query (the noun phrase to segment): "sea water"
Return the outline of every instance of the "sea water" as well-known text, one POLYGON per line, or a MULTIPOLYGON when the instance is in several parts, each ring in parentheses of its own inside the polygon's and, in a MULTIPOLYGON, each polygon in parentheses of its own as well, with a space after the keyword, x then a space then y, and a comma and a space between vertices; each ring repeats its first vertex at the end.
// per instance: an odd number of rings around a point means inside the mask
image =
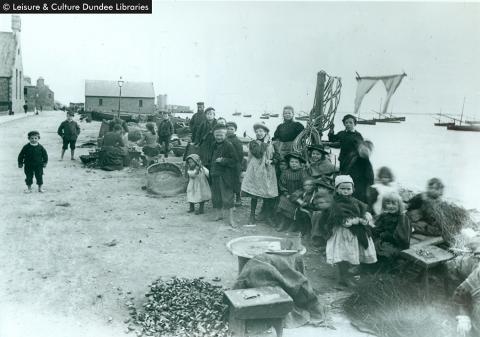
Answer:
MULTIPOLYGON (((389 166, 393 171, 397 180, 403 187, 417 191, 424 190, 428 179, 435 177, 441 178, 445 185, 445 198, 460 204, 468 209, 473 208, 480 209, 480 132, 449 131, 444 127, 433 126, 435 120, 432 116, 407 114, 405 122, 397 123, 378 123, 374 125, 358 125, 357 130, 362 134, 364 138, 372 141, 375 147, 370 159, 375 171, 382 166, 389 166)), ((259 119, 260 114, 247 118, 240 116, 220 115, 230 121, 235 121, 238 125, 238 135, 242 136, 245 130, 248 136, 254 137, 253 124, 257 122, 264 122, 271 130, 272 137, 275 129, 282 121, 281 117, 264 120, 259 119)), ((344 114, 339 114, 335 120, 335 132, 341 131, 343 127, 341 119, 344 114)), ((333 154, 339 154, 334 149, 333 154)), ((328 138, 325 132, 324 139, 328 138)))

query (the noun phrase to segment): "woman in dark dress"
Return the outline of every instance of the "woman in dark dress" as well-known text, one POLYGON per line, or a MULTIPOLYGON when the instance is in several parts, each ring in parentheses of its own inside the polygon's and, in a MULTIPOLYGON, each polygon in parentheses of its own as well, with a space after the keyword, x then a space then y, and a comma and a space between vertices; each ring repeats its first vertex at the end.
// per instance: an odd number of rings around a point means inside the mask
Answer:
POLYGON ((300 122, 294 121, 294 111, 293 107, 289 106, 285 106, 283 109, 283 115, 284 121, 277 128, 274 133, 273 140, 277 152, 279 152, 282 160, 286 154, 292 152, 293 148, 293 142, 298 135, 303 131, 304 127, 300 122))
POLYGON ((340 174, 347 174, 347 167, 349 167, 351 160, 355 157, 357 150, 358 146, 363 140, 362 136, 355 128, 357 121, 356 117, 350 114, 348 114, 343 117, 342 121, 345 127, 345 130, 341 131, 334 135, 334 125, 332 124, 328 135, 329 141, 334 142, 340 142, 340 152, 339 156, 340 168, 340 174))
POLYGON ((210 169, 211 167, 211 161, 212 151, 215 140, 213 134, 213 129, 217 123, 215 116, 215 108, 210 107, 205 110, 205 114, 206 120, 202 122, 198 129, 196 133, 196 138, 193 142, 199 145, 199 155, 204 166, 210 169))

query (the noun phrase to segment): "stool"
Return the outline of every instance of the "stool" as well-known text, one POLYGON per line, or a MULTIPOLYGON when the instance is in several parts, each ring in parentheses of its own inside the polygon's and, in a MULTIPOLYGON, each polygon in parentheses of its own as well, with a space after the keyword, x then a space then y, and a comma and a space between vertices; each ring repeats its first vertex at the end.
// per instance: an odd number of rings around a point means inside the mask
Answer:
POLYGON ((285 316, 293 309, 293 300, 281 287, 262 287, 255 288, 231 290, 225 291, 225 295, 228 300, 230 305, 229 328, 234 336, 245 337, 246 320, 253 319, 260 319, 269 320, 274 328, 278 337, 282 337, 283 333, 283 324, 285 316))
POLYGON ((443 267, 443 263, 455 257, 453 254, 436 246, 428 245, 419 245, 417 244, 408 249, 402 251, 401 254, 404 257, 412 261, 416 264, 424 268, 423 274, 425 289, 427 297, 429 297, 429 270, 437 266, 443 267))

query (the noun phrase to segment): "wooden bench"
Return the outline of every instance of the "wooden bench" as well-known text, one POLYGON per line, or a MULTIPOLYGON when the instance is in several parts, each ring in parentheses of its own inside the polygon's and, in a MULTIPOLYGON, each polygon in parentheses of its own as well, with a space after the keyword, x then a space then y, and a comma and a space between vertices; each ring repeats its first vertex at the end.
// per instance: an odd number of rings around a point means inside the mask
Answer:
POLYGON ((278 337, 282 337, 283 331, 284 318, 293 308, 293 300, 281 287, 262 287, 260 288, 255 288, 232 290, 225 291, 225 295, 228 300, 230 305, 229 324, 229 328, 233 335, 241 337, 245 336, 246 320, 259 319, 270 321, 275 330, 278 337))

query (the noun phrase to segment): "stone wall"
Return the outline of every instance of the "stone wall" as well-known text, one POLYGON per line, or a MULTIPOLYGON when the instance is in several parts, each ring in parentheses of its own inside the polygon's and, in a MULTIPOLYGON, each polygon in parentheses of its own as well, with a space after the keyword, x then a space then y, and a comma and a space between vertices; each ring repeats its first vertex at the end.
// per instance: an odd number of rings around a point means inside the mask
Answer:
MULTIPOLYGON (((154 112, 154 98, 136 98, 122 97, 120 103, 120 108, 121 112, 126 112, 139 114, 150 114, 154 112), (140 99, 143 102, 141 107, 139 103, 140 99)), ((105 97, 87 96, 85 99, 85 111, 112 112, 117 112, 119 105, 119 97, 105 97), (102 101, 100 106, 100 100, 102 101)))

